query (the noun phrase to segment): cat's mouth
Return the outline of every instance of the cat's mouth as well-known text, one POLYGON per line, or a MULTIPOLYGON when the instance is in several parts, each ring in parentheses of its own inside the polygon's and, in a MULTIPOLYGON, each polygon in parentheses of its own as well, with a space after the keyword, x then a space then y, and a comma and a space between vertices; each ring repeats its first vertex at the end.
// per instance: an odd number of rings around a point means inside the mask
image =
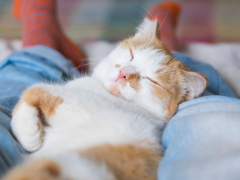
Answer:
POLYGON ((121 92, 121 89, 122 91, 125 87, 126 88, 128 81, 128 79, 126 78, 118 78, 115 80, 110 80, 110 86, 111 87, 107 88, 109 92, 115 96, 119 97, 124 98, 124 96, 121 92))
POLYGON ((118 81, 120 80, 114 80, 116 81, 111 81, 111 84, 109 88, 107 88, 109 92, 115 96, 119 97, 123 97, 122 96, 119 89, 118 85, 118 81))

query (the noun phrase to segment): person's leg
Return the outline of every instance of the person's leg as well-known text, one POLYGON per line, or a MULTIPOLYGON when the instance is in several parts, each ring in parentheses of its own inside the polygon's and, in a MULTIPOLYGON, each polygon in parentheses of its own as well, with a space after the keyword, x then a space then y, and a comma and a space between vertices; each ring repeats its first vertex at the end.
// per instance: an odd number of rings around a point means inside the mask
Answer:
POLYGON ((14 0, 14 15, 16 19, 20 20, 23 26, 23 35, 22 39, 24 48, 39 45, 44 45, 52 48, 59 52, 72 61, 79 71, 85 70, 86 65, 81 67, 81 65, 86 64, 84 56, 81 50, 72 42, 65 36, 59 24, 57 17, 57 7, 56 0, 14 0))
POLYGON ((147 17, 150 19, 157 19, 159 23, 160 29, 160 33, 161 39, 166 46, 166 47, 172 51, 178 51, 178 47, 176 33, 175 31, 178 19, 179 14, 181 10, 181 8, 179 4, 175 2, 164 2, 155 6, 148 11, 147 17))

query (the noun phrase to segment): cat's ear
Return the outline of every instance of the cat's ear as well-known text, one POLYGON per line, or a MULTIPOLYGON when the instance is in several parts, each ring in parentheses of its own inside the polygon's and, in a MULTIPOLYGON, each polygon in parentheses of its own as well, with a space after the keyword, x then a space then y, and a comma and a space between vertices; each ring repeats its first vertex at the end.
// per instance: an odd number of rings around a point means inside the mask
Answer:
POLYGON ((208 82, 207 77, 202 74, 197 72, 185 71, 184 70, 183 77, 183 81, 181 85, 183 95, 185 96, 186 100, 189 100, 194 98, 198 96, 204 91, 207 86, 208 82))
POLYGON ((137 29, 137 31, 134 37, 144 37, 142 36, 149 37, 156 37, 160 38, 159 25, 158 21, 156 20, 158 19, 151 20, 147 18, 145 18, 143 22, 141 24, 137 29))

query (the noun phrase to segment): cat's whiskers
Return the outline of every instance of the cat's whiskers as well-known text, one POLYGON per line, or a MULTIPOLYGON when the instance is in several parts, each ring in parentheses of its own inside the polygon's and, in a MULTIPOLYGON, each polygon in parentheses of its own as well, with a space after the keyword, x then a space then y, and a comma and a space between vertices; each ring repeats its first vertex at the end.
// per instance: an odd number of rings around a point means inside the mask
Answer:
MULTIPOLYGON (((73 71, 81 67, 84 67, 90 65, 88 64, 83 64, 85 65, 81 65, 73 68, 69 71, 73 71)), ((80 72, 83 73, 83 72, 84 71, 80 72)))
POLYGON ((141 7, 153 18, 152 14, 144 7, 140 4, 138 2, 137 4, 141 7))
POLYGON ((96 58, 101 59, 105 58, 105 56, 101 56, 97 54, 95 55, 91 54, 91 58, 96 58))
POLYGON ((87 58, 83 59, 86 60, 84 61, 81 59, 77 60, 80 62, 83 62, 88 61, 86 62, 93 63, 98 63, 103 59, 97 58, 87 58))
POLYGON ((135 21, 138 25, 139 24, 141 23, 135 19, 131 17, 125 16, 125 17, 135 21))
MULTIPOLYGON (((149 42, 149 37, 147 37, 147 42, 146 47, 150 47, 150 45, 154 39, 154 38, 153 36, 149 42)), ((138 3, 137 3, 140 7, 144 9, 151 17, 152 18, 153 18, 152 13, 151 15, 150 11, 148 11, 145 7, 138 3)), ((144 14, 143 17, 145 18, 144 14)))
POLYGON ((101 56, 98 54, 91 54, 91 59, 86 57, 87 58, 78 58, 77 60, 81 62, 81 61, 85 62, 86 61, 91 61, 89 60, 94 61, 98 61, 98 62, 105 58, 107 56, 101 56))
MULTIPOLYGON (((150 41, 149 40, 149 36, 147 39, 148 44, 147 42, 146 48, 147 47, 151 46, 150 45, 153 41, 155 37, 152 37, 150 41)), ((148 10, 140 4, 137 4, 144 9, 151 17, 153 20, 153 15, 151 14, 149 10, 148 10)), ((158 34, 158 33, 160 30, 160 28, 159 28, 156 34, 158 34)), ((168 14, 169 13, 167 13, 163 21, 164 21, 166 17, 168 14)), ((168 10, 168 12, 169 12, 169 11, 168 10)), ((144 15, 144 17, 145 17, 145 16, 144 15)), ((161 23, 161 25, 162 25, 162 24, 161 23)))
POLYGON ((157 33, 159 33, 160 30, 162 25, 163 25, 164 22, 169 13, 172 8, 173 4, 172 3, 166 14, 164 18, 159 26, 159 28, 157 33))
MULTIPOLYGON (((146 18, 145 17, 145 15, 141 12, 140 12, 142 16, 142 19, 146 18)), ((140 24, 140 23, 139 22, 139 24, 140 24)))
POLYGON ((78 68, 87 66, 92 64, 95 65, 97 64, 92 63, 88 63, 90 62, 83 64, 78 66, 72 69, 77 69, 78 68))
POLYGON ((80 59, 76 59, 80 62, 91 61, 98 61, 98 62, 102 60, 101 58, 96 58, 92 59, 86 58, 82 58, 80 59))

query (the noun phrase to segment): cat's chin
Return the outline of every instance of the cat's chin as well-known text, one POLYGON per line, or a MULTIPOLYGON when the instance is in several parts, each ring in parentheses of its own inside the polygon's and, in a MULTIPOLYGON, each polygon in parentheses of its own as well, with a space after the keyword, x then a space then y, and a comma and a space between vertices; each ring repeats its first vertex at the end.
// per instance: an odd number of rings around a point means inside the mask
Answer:
POLYGON ((122 97, 122 96, 118 87, 118 85, 116 81, 112 82, 110 86, 106 88, 111 94, 115 96, 123 98, 122 97))
POLYGON ((108 90, 109 92, 115 96, 120 97, 122 97, 118 88, 116 85, 111 85, 109 89, 108 90))

